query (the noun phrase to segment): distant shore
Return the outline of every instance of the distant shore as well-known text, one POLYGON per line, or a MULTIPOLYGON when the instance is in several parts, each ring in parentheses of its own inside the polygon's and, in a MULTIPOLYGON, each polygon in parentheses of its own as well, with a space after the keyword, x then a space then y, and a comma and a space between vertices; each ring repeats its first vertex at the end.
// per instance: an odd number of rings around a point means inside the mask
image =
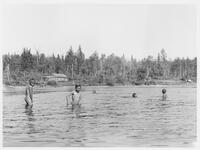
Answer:
MULTIPOLYGON (((197 87, 197 83, 194 82, 190 83, 182 81, 166 80, 157 80, 155 85, 141 85, 123 84, 125 85, 120 84, 116 84, 113 86, 111 87, 117 87, 121 86, 122 87, 126 86, 131 87, 144 87, 148 88, 149 87, 176 87, 180 88, 187 87, 195 88, 197 87)), ((72 90, 73 90, 74 87, 72 85, 66 86, 59 85, 57 86, 40 86, 36 85, 34 89, 34 93, 39 93, 56 92, 68 92, 72 90)), ((25 88, 27 86, 11 86, 3 85, 3 93, 7 95, 17 94, 24 94, 25 88)), ((86 87, 92 87, 94 86, 84 85, 83 84, 83 88, 86 87)), ((109 86, 103 85, 96 85, 93 87, 103 86, 107 87, 109 86)))

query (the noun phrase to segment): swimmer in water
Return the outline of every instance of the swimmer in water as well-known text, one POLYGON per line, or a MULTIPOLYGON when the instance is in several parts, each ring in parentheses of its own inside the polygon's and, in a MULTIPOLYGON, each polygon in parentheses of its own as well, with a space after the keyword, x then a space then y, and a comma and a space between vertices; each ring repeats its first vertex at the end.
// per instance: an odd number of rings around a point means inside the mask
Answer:
MULTIPOLYGON (((136 98, 139 97, 135 94, 137 93, 132 93, 132 98, 136 98)), ((130 98, 130 96, 120 96, 123 98, 130 98)))
POLYGON ((132 96, 134 98, 138 97, 137 96, 136 93, 133 93, 132 96))
POLYGON ((31 106, 32 108, 33 104, 33 93, 34 81, 35 81, 32 77, 30 80, 29 78, 29 83, 25 90, 25 98, 24 99, 26 103, 26 106, 31 106))
POLYGON ((167 93, 166 89, 162 89, 163 97, 162 95, 163 100, 166 100, 167 96, 166 91, 167 93))

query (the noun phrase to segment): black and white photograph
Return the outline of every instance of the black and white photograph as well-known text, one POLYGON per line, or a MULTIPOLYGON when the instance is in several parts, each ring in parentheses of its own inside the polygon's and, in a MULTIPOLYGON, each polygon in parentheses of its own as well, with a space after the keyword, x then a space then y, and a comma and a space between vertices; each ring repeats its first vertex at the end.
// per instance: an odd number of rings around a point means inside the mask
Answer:
POLYGON ((198 14, 198 8, 195 4, 179 3, 175 4, 135 3, 58 3, 5 3, 2 7, 2 46, 1 50, 2 70, 2 147, 9 147, 96 147, 100 148, 107 147, 115 147, 180 148, 191 148, 195 146, 197 141, 197 78, 197 62, 198 52, 197 48, 198 14))

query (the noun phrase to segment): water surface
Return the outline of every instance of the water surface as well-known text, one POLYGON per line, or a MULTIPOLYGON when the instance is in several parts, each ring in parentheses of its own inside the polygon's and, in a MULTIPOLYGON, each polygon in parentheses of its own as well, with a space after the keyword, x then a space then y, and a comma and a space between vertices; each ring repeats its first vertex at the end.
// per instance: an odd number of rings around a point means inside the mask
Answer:
POLYGON ((155 87, 84 87, 82 94, 82 107, 77 111, 73 111, 71 107, 67 107, 65 97, 70 92, 62 92, 40 93, 34 95, 34 104, 33 108, 25 108, 24 95, 3 95, 3 146, 49 146, 47 147, 56 146, 68 147, 77 146, 90 146, 101 147, 110 146, 114 147, 119 146, 171 146, 179 146, 183 147, 192 146, 192 143, 196 141, 196 88, 179 88, 167 87, 167 93, 168 97, 166 101, 162 101, 161 88, 155 87), (134 92, 137 92, 138 98, 132 98, 130 94, 134 92), (95 94, 91 93, 94 88, 98 92, 95 94))

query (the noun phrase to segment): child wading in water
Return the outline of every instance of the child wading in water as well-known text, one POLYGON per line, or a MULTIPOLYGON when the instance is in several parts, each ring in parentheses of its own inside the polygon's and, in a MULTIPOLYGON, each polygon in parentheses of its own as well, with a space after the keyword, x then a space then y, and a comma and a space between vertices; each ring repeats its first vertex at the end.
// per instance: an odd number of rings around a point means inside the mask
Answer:
POLYGON ((26 106, 32 106, 33 104, 33 94, 34 80, 32 77, 30 80, 29 78, 29 83, 25 90, 25 99, 24 99, 26 103, 26 106))
POLYGON ((69 101, 68 97, 71 96, 71 99, 72 111, 74 111, 76 115, 76 117, 79 117, 80 112, 80 108, 81 104, 80 105, 81 97, 80 91, 81 89, 81 85, 80 84, 76 84, 75 86, 75 90, 73 91, 72 92, 70 95, 66 96, 67 106, 69 105, 69 101))
POLYGON ((72 108, 74 106, 78 106, 76 105, 80 106, 81 104, 80 105, 81 97, 80 91, 81 89, 81 85, 80 84, 76 84, 75 86, 75 90, 73 91, 72 92, 70 95, 66 96, 67 103, 67 107, 69 105, 69 101, 68 97, 71 96, 72 96, 72 100, 71 102, 72 108))

